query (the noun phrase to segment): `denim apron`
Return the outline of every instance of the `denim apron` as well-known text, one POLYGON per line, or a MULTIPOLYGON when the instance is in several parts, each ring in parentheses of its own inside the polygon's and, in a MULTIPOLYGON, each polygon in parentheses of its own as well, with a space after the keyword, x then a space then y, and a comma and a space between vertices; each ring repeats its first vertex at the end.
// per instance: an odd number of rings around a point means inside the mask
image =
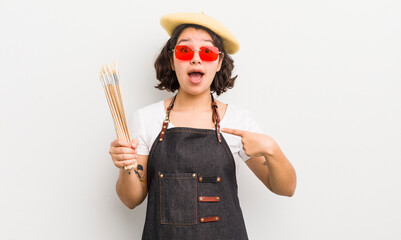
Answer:
POLYGON ((235 165, 233 156, 224 138, 220 133, 220 120, 217 109, 217 105, 212 96, 213 120, 215 124, 215 129, 202 129, 182 127, 177 127, 168 129, 169 115, 174 104, 175 96, 167 109, 166 116, 162 129, 152 146, 149 154, 147 166, 147 177, 148 199, 146 218, 142 239, 175 239, 179 240, 186 239, 248 239, 241 209, 238 198, 235 165))

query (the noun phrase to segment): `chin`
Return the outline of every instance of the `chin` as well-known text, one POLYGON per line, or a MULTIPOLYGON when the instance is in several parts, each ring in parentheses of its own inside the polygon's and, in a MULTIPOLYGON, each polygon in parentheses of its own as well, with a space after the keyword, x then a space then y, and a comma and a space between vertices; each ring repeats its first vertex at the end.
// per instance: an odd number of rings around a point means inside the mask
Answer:
POLYGON ((180 90, 183 91, 187 93, 188 94, 196 96, 199 95, 204 94, 206 92, 210 93, 210 89, 204 89, 189 87, 190 88, 182 89, 180 90))

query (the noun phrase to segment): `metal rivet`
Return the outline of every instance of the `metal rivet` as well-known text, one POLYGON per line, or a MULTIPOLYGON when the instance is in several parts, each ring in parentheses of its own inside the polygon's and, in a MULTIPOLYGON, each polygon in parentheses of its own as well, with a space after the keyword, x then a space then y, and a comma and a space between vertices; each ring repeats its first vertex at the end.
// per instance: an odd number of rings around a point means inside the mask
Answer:
POLYGON ((164 134, 164 131, 162 131, 161 134, 164 134))
POLYGON ((201 218, 200 221, 203 222, 204 222, 204 218, 201 218))
POLYGON ((220 200, 220 198, 218 197, 215 198, 218 200, 220 200))
POLYGON ((163 177, 165 175, 161 174, 160 173, 160 177, 163 177))
POLYGON ((199 177, 199 182, 202 182, 203 180, 203 178, 201 177, 199 177))
POLYGON ((195 173, 191 176, 196 177, 196 174, 195 173))
POLYGON ((167 126, 163 126, 164 130, 166 127, 167 126))
POLYGON ((217 182, 220 182, 221 180, 221 178, 219 176, 217 179, 217 182))
POLYGON ((201 197, 199 197, 199 200, 202 201, 204 199, 201 197))
POLYGON ((214 219, 218 220, 220 218, 217 217, 214 219))
POLYGON ((160 138, 159 141, 162 141, 162 138, 160 138))

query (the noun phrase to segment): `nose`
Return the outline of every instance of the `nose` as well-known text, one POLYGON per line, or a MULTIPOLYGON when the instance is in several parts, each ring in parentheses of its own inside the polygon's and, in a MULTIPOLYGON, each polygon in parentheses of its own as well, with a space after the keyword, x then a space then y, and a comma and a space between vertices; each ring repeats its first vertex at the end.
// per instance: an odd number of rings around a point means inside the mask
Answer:
POLYGON ((192 64, 200 64, 202 63, 202 59, 201 61, 199 54, 199 50, 194 50, 194 55, 191 61, 192 64))

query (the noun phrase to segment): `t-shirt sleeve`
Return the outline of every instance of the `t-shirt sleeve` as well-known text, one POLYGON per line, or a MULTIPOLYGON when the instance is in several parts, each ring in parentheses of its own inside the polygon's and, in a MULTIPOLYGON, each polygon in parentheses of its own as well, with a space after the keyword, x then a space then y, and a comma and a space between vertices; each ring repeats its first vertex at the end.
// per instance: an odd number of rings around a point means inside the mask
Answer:
POLYGON ((146 129, 143 123, 144 123, 142 117, 140 110, 141 111, 139 108, 133 115, 133 117, 131 122, 132 124, 132 136, 138 140, 137 153, 139 155, 147 155, 149 154, 149 150, 147 142, 147 138, 146 129))
MULTIPOLYGON (((255 119, 253 113, 249 111, 246 111, 243 116, 244 130, 251 132, 253 132, 263 134, 263 132, 260 126, 255 119)), ((251 157, 245 154, 245 150, 243 148, 242 142, 240 142, 241 146, 240 147, 239 155, 243 161, 246 161, 250 159, 251 157)))

